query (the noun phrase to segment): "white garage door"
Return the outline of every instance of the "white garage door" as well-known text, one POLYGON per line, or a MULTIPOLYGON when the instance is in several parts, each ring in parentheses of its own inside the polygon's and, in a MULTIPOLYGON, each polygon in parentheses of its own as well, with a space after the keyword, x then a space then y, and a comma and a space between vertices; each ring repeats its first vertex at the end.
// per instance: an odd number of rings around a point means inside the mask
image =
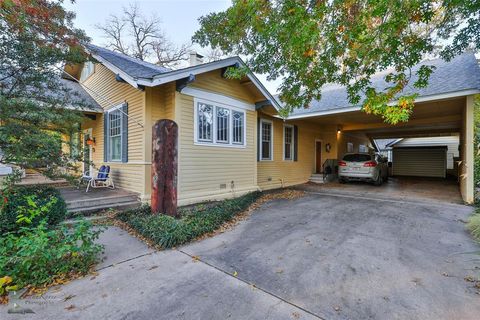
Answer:
POLYGON ((446 160, 447 148, 393 148, 393 157, 392 161, 393 173, 394 176, 408 176, 431 177, 439 177, 446 178, 446 160))

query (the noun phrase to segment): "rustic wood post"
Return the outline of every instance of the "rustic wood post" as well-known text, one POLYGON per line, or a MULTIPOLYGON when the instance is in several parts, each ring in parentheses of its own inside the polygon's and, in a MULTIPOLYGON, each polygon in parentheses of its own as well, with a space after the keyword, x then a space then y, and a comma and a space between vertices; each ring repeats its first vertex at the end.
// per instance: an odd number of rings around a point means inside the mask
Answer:
POLYGON ((152 182, 151 205, 152 213, 163 213, 172 216, 177 216, 177 166, 178 126, 173 120, 163 119, 155 122, 152 132, 152 167, 151 178, 152 182))

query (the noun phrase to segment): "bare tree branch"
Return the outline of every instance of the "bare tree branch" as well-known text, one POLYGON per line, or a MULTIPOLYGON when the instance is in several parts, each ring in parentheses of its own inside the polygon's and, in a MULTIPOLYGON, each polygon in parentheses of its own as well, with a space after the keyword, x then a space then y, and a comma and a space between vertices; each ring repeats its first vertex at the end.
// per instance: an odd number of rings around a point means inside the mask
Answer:
POLYGON ((111 15, 110 18, 105 25, 98 24, 94 25, 104 33, 104 37, 108 39, 108 43, 107 46, 115 51, 117 51, 128 55, 130 52, 128 45, 125 44, 125 41, 122 36, 125 32, 126 22, 122 19, 114 15, 111 15))
POLYGON ((169 40, 162 30, 160 19, 154 15, 148 17, 143 14, 137 3, 133 3, 123 9, 123 14, 119 16, 112 15, 105 25, 97 25, 96 27, 103 31, 105 37, 108 41, 107 46, 114 50, 142 60, 152 62, 162 66, 171 67, 178 66, 179 63, 188 59, 188 54, 191 44, 184 44, 177 46, 169 40))
POLYGON ((211 48, 206 52, 204 60, 206 62, 211 62, 220 60, 225 58, 228 57, 221 49, 217 48, 213 49, 214 48, 211 48))
POLYGON ((164 38, 160 40, 153 43, 152 48, 155 54, 156 60, 156 64, 166 67, 174 68, 178 66, 182 61, 188 61, 188 54, 191 48, 191 44, 182 44, 181 46, 177 46, 164 37, 164 38))

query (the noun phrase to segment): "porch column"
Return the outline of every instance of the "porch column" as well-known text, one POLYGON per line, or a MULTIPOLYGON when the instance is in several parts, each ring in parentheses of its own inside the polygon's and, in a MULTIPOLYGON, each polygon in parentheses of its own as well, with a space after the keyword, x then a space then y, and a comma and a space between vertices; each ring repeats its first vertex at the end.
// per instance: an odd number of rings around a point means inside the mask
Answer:
POLYGON ((462 139, 461 138, 462 144, 461 148, 462 156, 461 174, 460 177, 460 189, 463 200, 467 203, 474 203, 474 152, 475 148, 474 143, 474 95, 466 96, 466 103, 463 114, 462 139))

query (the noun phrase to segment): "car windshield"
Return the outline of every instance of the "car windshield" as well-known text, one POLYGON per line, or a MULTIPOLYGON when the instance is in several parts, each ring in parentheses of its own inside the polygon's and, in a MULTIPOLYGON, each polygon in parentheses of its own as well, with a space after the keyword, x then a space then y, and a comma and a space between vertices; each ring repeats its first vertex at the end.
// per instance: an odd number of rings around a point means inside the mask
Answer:
POLYGON ((344 161, 353 162, 364 162, 372 160, 372 159, 371 155, 365 154, 347 154, 349 155, 345 155, 343 159, 344 161))

